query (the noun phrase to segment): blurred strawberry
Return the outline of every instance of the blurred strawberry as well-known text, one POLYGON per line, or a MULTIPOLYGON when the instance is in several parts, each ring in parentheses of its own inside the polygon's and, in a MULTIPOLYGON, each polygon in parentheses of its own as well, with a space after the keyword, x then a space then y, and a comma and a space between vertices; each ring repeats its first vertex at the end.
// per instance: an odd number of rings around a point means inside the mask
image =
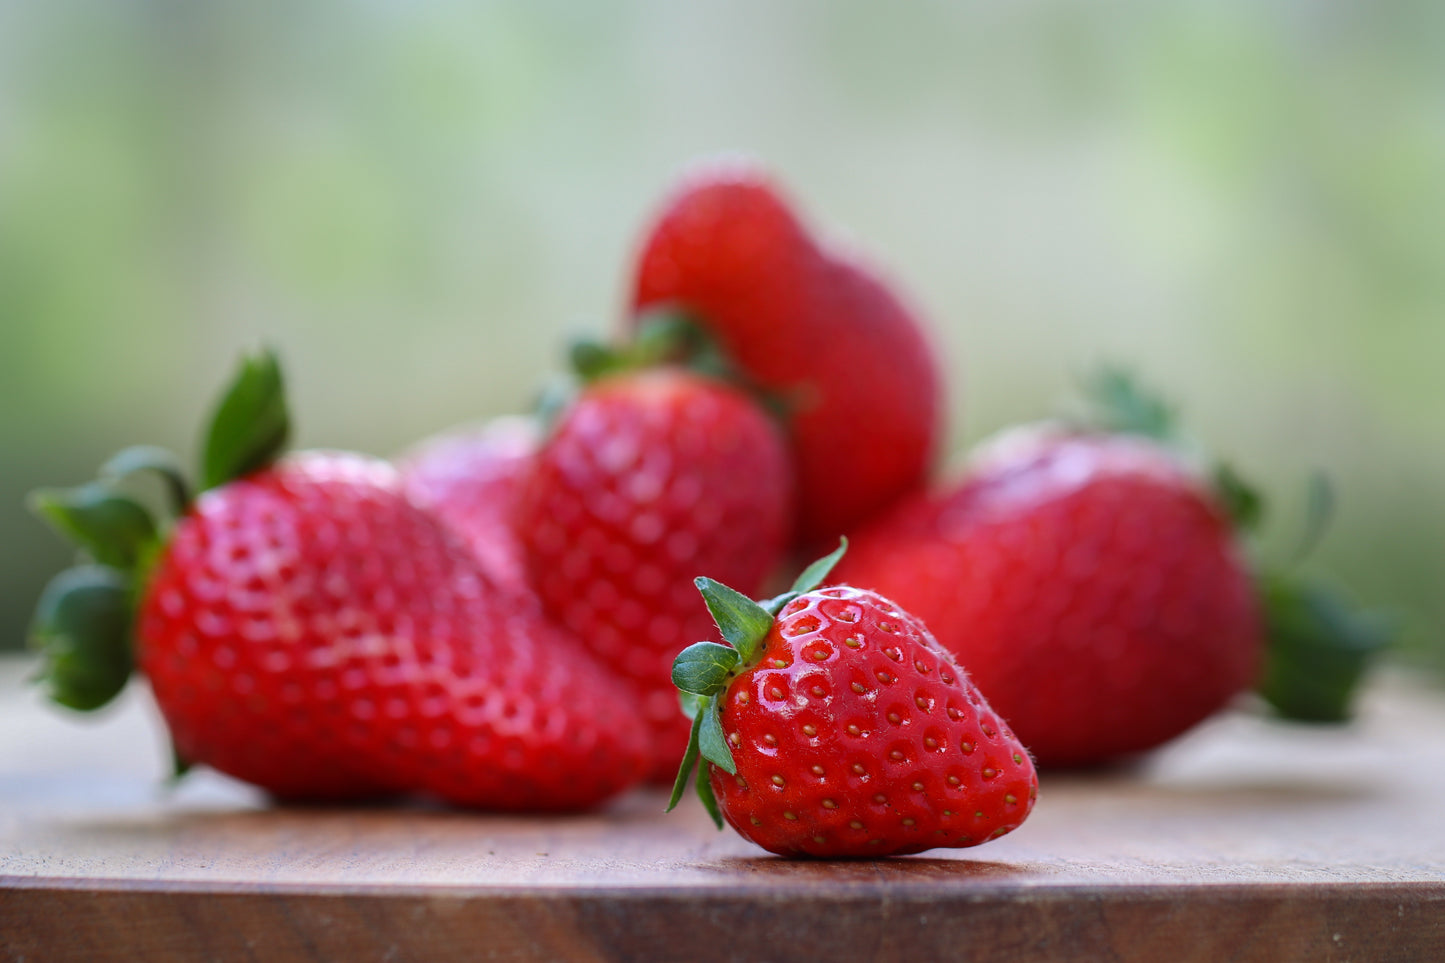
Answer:
POLYGON ((723 383, 676 368, 657 369, 607 374, 585 387, 563 411, 536 458, 517 502, 516 530, 525 550, 530 578, 547 611, 613 668, 637 684, 645 717, 659 738, 652 770, 653 779, 670 779, 687 741, 688 723, 681 713, 670 674, 673 657, 687 644, 711 636, 712 622, 692 583, 703 572, 723 573, 730 583, 755 591, 776 566, 784 547, 793 482, 782 433, 749 397, 723 383))
POLYGON ((719 353, 733 372, 780 403, 788 417, 798 481, 795 509, 798 540, 805 545, 830 540, 924 482, 942 435, 943 408, 940 363, 913 312, 863 262, 817 242, 772 181, 757 169, 733 162, 694 170, 671 194, 643 242, 634 282, 632 326, 669 325, 691 328, 691 349, 719 353))
MULTIPOLYGON (((837 578, 887 594, 924 620, 955 655, 1042 765, 1093 764, 1152 748, 1190 728, 1259 680, 1263 665, 1278 663, 1278 614, 1299 601, 1300 583, 1274 575, 1262 600, 1235 529, 1256 523, 1262 507, 1258 496, 1225 467, 1208 482, 1160 439, 1173 435, 1169 411, 1114 375, 1098 383, 1104 430, 1037 425, 1006 433, 976 453, 960 483, 935 495, 917 497, 860 533, 837 578)), ((1341 615, 1333 625, 1295 632, 1350 663, 1328 693, 1317 693, 1309 711, 1317 718, 1341 717, 1368 654, 1384 643, 1379 624, 1369 617, 1341 615)), ((1298 665, 1291 679, 1270 671, 1280 704, 1301 703, 1311 670, 1298 665)))
POLYGON ((1178 734, 1213 712, 1253 681, 1259 667, 1261 632, 1250 581, 1227 520, 1206 492, 1167 452, 1144 440, 1041 429, 1007 435, 977 456, 962 484, 940 495, 916 500, 859 535, 837 577, 895 598, 932 628, 1042 764, 1082 764, 1147 749, 1178 734))
POLYGON ((628 691, 575 644, 496 588, 464 545, 439 520, 406 498, 394 468, 363 456, 313 451, 274 462, 290 428, 275 359, 267 355, 249 361, 217 410, 205 447, 202 495, 192 500, 173 458, 155 449, 129 449, 102 470, 108 478, 72 491, 41 493, 35 502, 42 513, 81 544, 94 561, 56 577, 40 604, 33 636, 47 658, 43 677, 54 700, 77 709, 97 708, 121 691, 134 661, 147 675, 181 761, 204 763, 287 798, 351 798, 385 793, 426 792, 455 803, 493 809, 576 809, 595 805, 630 785, 640 776, 648 737, 634 719, 628 691), (161 472, 178 516, 166 532, 158 529, 150 512, 118 486, 118 479, 144 468, 161 472))
POLYGON ((512 526, 513 507, 522 478, 527 473, 540 442, 536 423, 527 417, 499 418, 478 428, 441 435, 421 443, 397 462, 406 494, 418 504, 429 509, 452 527, 467 543, 494 584, 513 592, 530 595, 521 546, 512 526))

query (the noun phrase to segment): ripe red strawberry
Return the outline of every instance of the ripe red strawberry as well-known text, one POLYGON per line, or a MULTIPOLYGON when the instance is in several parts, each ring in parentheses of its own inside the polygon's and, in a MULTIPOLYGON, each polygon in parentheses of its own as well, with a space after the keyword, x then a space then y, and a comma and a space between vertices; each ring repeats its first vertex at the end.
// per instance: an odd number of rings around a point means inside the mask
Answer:
POLYGON ((64 574, 42 603, 36 634, 52 659, 48 677, 55 699, 81 709, 100 705, 123 687, 133 658, 148 678, 181 760, 207 764, 287 798, 344 798, 421 791, 459 804, 494 809, 574 809, 596 805, 641 776, 648 737, 633 720, 626 688, 531 609, 516 606, 491 583, 467 548, 435 517, 406 499, 394 468, 354 454, 311 453, 271 462, 288 431, 275 361, 268 356, 250 363, 218 412, 206 451, 205 491, 192 502, 173 468, 154 457, 125 456, 117 468, 162 467, 181 510, 162 545, 146 510, 105 482, 41 502, 48 514, 92 551, 98 564, 64 574))
POLYGON ((788 410, 798 482, 795 510, 798 539, 804 544, 828 540, 858 524, 925 480, 942 436, 943 408, 940 364, 913 312, 865 264, 815 241, 776 186, 761 171, 733 163, 700 168, 678 185, 648 233, 639 255, 633 295, 634 325, 645 323, 654 308, 677 311, 705 331, 746 378, 781 401, 788 410))
POLYGON ((1260 669, 1263 634, 1251 577, 1222 506, 1170 451, 1145 438, 1044 427, 1014 431, 978 453, 961 483, 937 495, 916 498, 859 534, 837 577, 893 597, 929 624, 942 644, 952 651, 1043 765, 1087 765, 1152 748, 1200 722, 1254 682, 1260 669))
POLYGON ((494 584, 522 595, 530 595, 521 545, 512 524, 513 508, 522 479, 529 470, 540 441, 535 422, 526 418, 499 418, 477 429, 439 436, 421 444, 398 461, 405 492, 415 502, 433 511, 465 540, 494 584))
POLYGON ((673 678, 695 701, 693 736, 673 791, 675 806, 699 753, 703 758, 696 786, 720 827, 723 817, 744 837, 779 855, 827 857, 881 856, 980 844, 1017 828, 1032 810, 1038 781, 1029 755, 923 623, 876 593, 845 586, 815 589, 838 553, 809 569, 789 593, 760 605, 707 578, 697 582, 731 647, 705 642, 690 647, 678 657, 673 678))
POLYGON ((676 368, 608 376, 586 387, 565 411, 540 451, 518 500, 515 524, 526 553, 531 580, 546 609, 616 670, 637 684, 644 715, 659 739, 652 776, 669 777, 688 735, 669 676, 673 657, 687 644, 711 633, 709 614, 692 589, 692 580, 704 571, 721 572, 736 583, 755 591, 776 565, 783 549, 792 487, 788 460, 780 430, 746 395, 721 383, 676 368))

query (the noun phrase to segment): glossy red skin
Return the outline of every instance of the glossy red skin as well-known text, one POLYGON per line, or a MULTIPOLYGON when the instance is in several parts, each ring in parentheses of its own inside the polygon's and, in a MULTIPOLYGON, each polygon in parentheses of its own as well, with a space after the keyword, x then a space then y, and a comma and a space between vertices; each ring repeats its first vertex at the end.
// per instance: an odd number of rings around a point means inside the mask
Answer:
POLYGON ((568 810, 592 807, 633 784, 641 775, 649 739, 631 715, 630 692, 576 644, 527 609, 508 605, 463 544, 434 517, 405 498, 391 466, 360 457, 310 452, 204 494, 179 522, 151 574, 139 611, 138 658, 183 759, 206 764, 286 798, 339 799, 403 792, 429 793, 455 804, 497 810, 568 810))
POLYGON ((1198 482, 1165 449, 1140 438, 1076 434, 1046 428, 1015 431, 981 453, 959 486, 932 497, 915 499, 857 536, 836 577, 889 594, 921 617, 966 668, 1042 765, 1080 766, 1101 763, 1157 747, 1212 714, 1253 683, 1261 660, 1262 631, 1251 580, 1226 517, 1198 482))
POLYGON ((740 834, 771 852, 787 856, 848 857, 908 854, 935 848, 975 846, 1018 828, 1031 811, 1037 795, 1037 777, 1029 754, 922 622, 877 594, 845 585, 806 593, 785 606, 763 644, 758 663, 738 675, 722 696, 721 722, 737 769, 736 777, 709 763, 710 780, 724 817, 740 834))
POLYGON ((925 482, 942 438, 944 411, 941 365, 915 314, 862 262, 817 243, 768 176, 743 164, 707 166, 686 177, 666 202, 639 251, 633 297, 634 325, 648 307, 680 306, 714 336, 726 354, 758 384, 788 403, 798 483, 795 518, 800 545, 827 543, 925 482))
POLYGON ((397 462, 406 495, 418 504, 431 510, 461 536, 473 551, 488 576, 498 586, 526 597, 531 595, 520 541, 516 537, 512 521, 515 498, 540 444, 539 431, 531 418, 500 418, 474 429, 440 436, 422 443, 397 462))
POLYGON ((689 729, 670 678, 673 658, 686 645, 715 636, 715 627, 693 581, 703 574, 720 578, 741 591, 755 592, 778 563, 784 548, 793 482, 781 431, 748 397, 726 385, 674 368, 610 377, 587 388, 564 413, 545 444, 517 503, 516 526, 526 551, 531 580, 546 609, 608 665, 635 683, 644 714, 657 739, 652 779, 670 783, 684 751, 689 729))

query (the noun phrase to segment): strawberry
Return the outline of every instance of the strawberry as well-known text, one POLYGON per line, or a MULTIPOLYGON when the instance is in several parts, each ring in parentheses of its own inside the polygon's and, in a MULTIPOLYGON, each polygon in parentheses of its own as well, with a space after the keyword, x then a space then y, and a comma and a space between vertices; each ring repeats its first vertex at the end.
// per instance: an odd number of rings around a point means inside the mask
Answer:
MULTIPOLYGON (((928 623, 942 644, 955 654, 1042 765, 1086 766, 1149 750, 1191 728, 1259 680, 1263 664, 1276 662, 1279 618, 1292 619, 1293 648, 1319 655, 1322 647, 1351 663, 1345 681, 1331 680, 1296 716, 1338 717, 1368 653, 1384 641, 1375 623, 1341 614, 1330 627, 1311 620, 1317 590, 1271 578, 1262 596, 1236 531, 1257 521, 1261 502, 1227 467, 1216 470, 1212 485, 1162 439, 1171 434, 1168 411, 1116 376, 1106 374, 1095 387, 1100 397, 1111 394, 1120 418, 1098 415, 1112 431, 1052 424, 1012 430, 976 452, 962 481, 935 494, 916 496, 859 533, 838 577, 892 596, 928 623)), ((1286 699, 1303 683, 1283 684, 1286 699)))
POLYGON ((35 636, 50 660, 45 676, 56 700, 76 708, 97 708, 123 687, 133 660, 147 676, 181 761, 207 764, 286 798, 350 798, 402 792, 424 792, 458 804, 493 809, 574 809, 592 806, 627 787, 641 774, 648 737, 632 719, 627 691, 577 645, 496 588, 468 550, 440 521, 405 497, 397 471, 382 462, 350 454, 315 452, 274 460, 288 431, 278 366, 269 354, 249 362, 218 410, 206 446, 203 494, 192 500, 174 462, 150 449, 130 450, 108 466, 110 476, 153 467, 167 479, 179 517, 161 534, 148 511, 111 480, 37 499, 42 512, 83 543, 96 563, 62 574, 42 601, 35 636))
POLYGON ((668 778, 686 741, 688 724, 680 712, 670 680, 671 660, 684 645, 710 633, 708 610, 691 590, 694 576, 714 570, 750 589, 757 589, 777 563, 784 547, 792 480, 781 431, 746 395, 720 382, 672 367, 606 375, 583 389, 566 409, 540 450, 518 498, 514 523, 525 552, 530 578, 547 611, 638 688, 643 714, 658 736, 653 778, 668 778))
POLYGON ((776 186, 759 170, 731 163, 700 168, 680 183, 647 233, 638 258, 633 290, 633 327, 672 323, 703 333, 745 380, 773 397, 787 409, 798 482, 794 511, 799 541, 804 545, 831 540, 924 482, 943 435, 943 396, 939 361, 913 311, 863 262, 817 242, 776 186))
POLYGON ((1147 440, 1046 428, 1007 435, 979 453, 963 483, 935 497, 920 497, 860 534, 838 576, 897 598, 934 628, 940 641, 960 659, 1042 764, 1087 764, 1150 748, 1177 735, 1218 709, 1254 681, 1260 664, 1262 634, 1250 578, 1227 518, 1203 487, 1165 450, 1147 440))
POLYGON ((512 510, 520 484, 540 443, 536 424, 528 418, 499 418, 477 429, 445 434, 419 444, 398 462, 406 495, 447 522, 467 543, 495 584, 520 595, 530 595, 521 546, 511 522, 512 510))
POLYGON ((843 548, 807 569, 789 592, 760 604, 707 577, 697 583, 727 645, 699 642, 678 655, 673 677, 694 711, 692 736, 675 784, 670 809, 680 799, 693 765, 702 757, 696 786, 709 812, 767 851, 787 856, 850 857, 915 853, 936 847, 971 847, 1014 830, 1028 817, 1037 796, 1037 776, 1027 751, 922 622, 877 593, 844 585, 817 589, 843 548))

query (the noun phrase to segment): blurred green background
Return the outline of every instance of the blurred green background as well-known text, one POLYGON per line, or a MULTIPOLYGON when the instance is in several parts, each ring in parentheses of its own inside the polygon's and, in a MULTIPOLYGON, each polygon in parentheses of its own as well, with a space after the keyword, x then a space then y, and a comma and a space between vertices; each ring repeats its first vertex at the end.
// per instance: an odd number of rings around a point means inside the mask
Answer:
POLYGON ((1341 501, 1335 528, 1311 565, 1408 618, 1408 658, 1445 665, 1445 3, 1324 0, 921 2, 470 3, 170 0, 0 0, 0 647, 21 645, 34 595, 69 554, 21 505, 30 487, 81 481, 122 444, 148 439, 190 453, 203 412, 241 346, 276 343, 287 362, 302 443, 392 453, 446 424, 525 407, 570 334, 603 330, 618 316, 637 234, 673 175, 694 156, 739 148, 773 165, 816 222, 872 253, 932 319, 952 372, 953 451, 1007 423, 1052 412, 1080 372, 1103 358, 1130 363, 1173 394, 1199 434, 1277 494, 1268 549, 1280 554, 1297 537, 1306 475, 1318 466, 1335 477, 1341 501))

